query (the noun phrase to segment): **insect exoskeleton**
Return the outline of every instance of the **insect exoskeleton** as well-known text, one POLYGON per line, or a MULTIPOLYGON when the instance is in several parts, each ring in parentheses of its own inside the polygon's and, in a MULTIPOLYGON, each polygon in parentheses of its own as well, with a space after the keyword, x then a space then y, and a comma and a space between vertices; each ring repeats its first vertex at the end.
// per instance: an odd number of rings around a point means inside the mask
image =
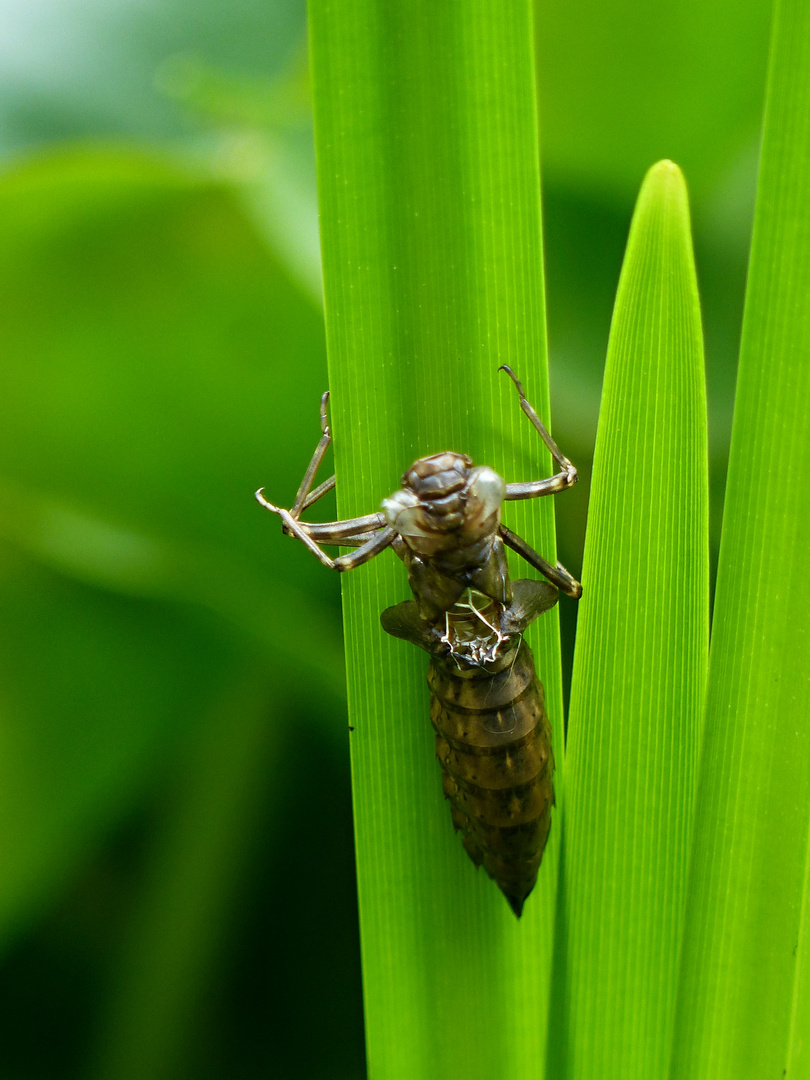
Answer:
POLYGON ((431 720, 435 731, 437 756, 442 766, 444 795, 450 802, 452 819, 474 864, 483 866, 502 891, 516 915, 521 915, 524 901, 534 886, 551 824, 554 760, 542 686, 536 675, 532 653, 522 637, 523 631, 537 616, 557 603, 557 589, 549 583, 521 579, 512 583, 512 602, 500 612, 494 600, 469 587, 445 614, 445 632, 437 638, 436 627, 425 627, 416 601, 407 601, 382 612, 382 625, 388 633, 411 641, 431 654, 428 676, 431 720))
POLYGON ((348 520, 317 524, 302 522, 300 514, 334 486, 334 476, 312 490, 315 477, 331 439, 326 416, 327 394, 321 404, 322 435, 290 511, 274 505, 257 492, 259 503, 281 517, 285 532, 301 540, 325 566, 345 572, 363 564, 390 546, 405 563, 414 599, 385 610, 380 618, 387 633, 408 640, 429 653, 430 709, 445 796, 450 801, 452 820, 471 859, 494 879, 518 917, 535 882, 552 821, 554 760, 542 686, 523 634, 532 621, 556 603, 559 589, 576 599, 582 587, 560 564, 551 564, 500 522, 504 502, 551 495, 576 483, 576 470, 549 435, 510 369, 505 368, 518 389, 521 407, 557 463, 559 471, 549 478, 509 484, 489 466, 476 466, 468 455, 447 451, 417 459, 402 477, 402 488, 383 500, 380 512, 348 520), (505 547, 511 547, 547 579, 510 581, 505 547), (332 559, 322 545, 354 547, 353 553, 332 559))

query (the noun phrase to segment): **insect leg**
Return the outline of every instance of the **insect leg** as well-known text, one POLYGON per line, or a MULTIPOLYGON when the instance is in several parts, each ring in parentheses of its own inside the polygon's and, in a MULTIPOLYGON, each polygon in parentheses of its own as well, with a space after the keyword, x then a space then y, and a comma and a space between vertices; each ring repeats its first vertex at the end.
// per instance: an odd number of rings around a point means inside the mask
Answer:
MULTIPOLYGON (((309 538, 319 540, 323 542, 351 546, 352 540, 356 535, 374 532, 385 525, 385 519, 380 513, 339 521, 320 523, 310 523, 301 521, 293 515, 293 511, 278 507, 265 498, 263 488, 255 492, 255 498, 264 508, 281 517, 285 534, 299 536, 303 531, 309 538), (290 522, 295 521, 297 528, 293 529, 290 522)), ((357 542, 363 543, 369 538, 365 536, 357 542)))
POLYGON ((312 493, 315 497, 310 499, 310 490, 316 474, 331 442, 331 434, 328 424, 327 407, 329 396, 329 390, 321 396, 320 407, 320 423, 322 435, 299 487, 291 512, 294 518, 298 518, 305 507, 314 502, 334 486, 334 477, 322 484, 312 493))
POLYGON ((360 533, 371 533, 385 526, 385 518, 380 512, 355 518, 323 523, 309 523, 298 520, 302 528, 314 539, 322 543, 345 543, 345 538, 360 533))
POLYGON ((256 499, 264 508, 281 517, 282 526, 287 535, 297 537, 312 553, 318 561, 331 570, 350 570, 362 565, 388 547, 396 537, 394 530, 387 525, 382 528, 377 527, 370 537, 363 536, 364 532, 375 529, 374 524, 362 529, 364 518, 357 517, 345 522, 329 522, 336 527, 323 538, 323 542, 353 546, 354 542, 360 543, 360 547, 349 555, 341 555, 331 559, 313 539, 309 532, 319 527, 298 521, 291 512, 268 501, 259 489, 256 493, 256 499))
POLYGON ((350 531, 349 527, 360 519, 350 519, 345 522, 335 523, 342 527, 331 532, 322 531, 320 527, 314 527, 304 522, 299 521, 299 524, 309 536, 322 546, 360 547, 371 539, 371 534, 384 526, 384 521, 380 523, 378 527, 374 528, 369 527, 350 531))
POLYGON ((336 482, 336 478, 334 475, 323 482, 312 492, 307 495, 301 508, 302 512, 311 506, 327 493, 335 488, 336 482))
POLYGON ((369 561, 391 545, 397 534, 391 527, 385 526, 376 533, 355 551, 347 555, 339 556, 334 562, 334 568, 340 572, 353 569, 369 561))
POLYGON ((276 506, 264 497, 263 488, 257 491, 254 496, 263 507, 281 517, 283 533, 297 537, 313 552, 320 561, 331 568, 344 569, 339 560, 333 560, 320 549, 317 541, 343 546, 363 547, 370 540, 367 534, 376 533, 386 525, 381 513, 339 521, 313 524, 299 521, 302 512, 335 487, 335 476, 321 483, 314 491, 310 490, 316 474, 331 442, 331 433, 328 425, 327 406, 329 395, 328 390, 321 398, 320 411, 321 437, 300 485, 292 508, 288 510, 276 506))
POLYGON ((563 454, 545 427, 534 409, 525 396, 522 385, 510 367, 503 364, 499 370, 505 370, 516 386, 519 396, 521 409, 539 434, 561 471, 549 478, 530 482, 507 484, 506 500, 519 500, 543 496, 564 490, 577 482, 577 470, 570 460, 563 454))
POLYGON ((556 567, 552 565, 544 559, 520 537, 501 524, 499 531, 504 543, 517 553, 562 591, 572 597, 578 599, 582 594, 582 586, 565 568, 558 563, 556 567))

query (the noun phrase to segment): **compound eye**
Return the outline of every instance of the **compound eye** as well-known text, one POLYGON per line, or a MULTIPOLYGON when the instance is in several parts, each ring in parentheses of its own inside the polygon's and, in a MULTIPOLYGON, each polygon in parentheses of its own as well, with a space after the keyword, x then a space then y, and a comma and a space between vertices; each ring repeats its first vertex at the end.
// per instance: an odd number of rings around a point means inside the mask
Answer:
POLYGON ((490 467, 480 467, 472 471, 469 487, 469 498, 478 502, 484 517, 488 517, 500 508, 506 496, 506 481, 490 467))
POLYGON ((400 527, 402 520, 402 515, 409 511, 417 510, 421 504, 417 495, 409 489, 405 488, 395 492, 390 496, 382 500, 380 509, 388 525, 402 535, 400 527))

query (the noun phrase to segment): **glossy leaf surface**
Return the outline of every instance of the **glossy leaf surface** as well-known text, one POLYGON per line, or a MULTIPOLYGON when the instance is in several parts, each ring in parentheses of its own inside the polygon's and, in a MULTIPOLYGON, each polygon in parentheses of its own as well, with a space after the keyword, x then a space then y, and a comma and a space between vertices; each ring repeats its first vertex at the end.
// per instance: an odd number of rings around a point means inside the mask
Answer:
POLYGON ((703 749, 673 1072, 677 1080, 720 1080, 742 1076, 809 1076, 807 967, 808 831, 810 824, 810 593, 806 512, 810 497, 810 209, 810 8, 800 0, 780 0, 776 7, 755 222, 749 274, 714 617, 705 742, 703 749))
POLYGON ((662 1076, 668 1062, 698 751, 708 657, 709 576, 707 431, 702 339, 686 189, 680 169, 666 160, 651 168, 642 186, 632 223, 613 316, 594 465, 570 712, 563 895, 565 922, 558 929, 565 970, 564 983, 554 988, 561 996, 562 1021, 554 1036, 561 1074, 574 1079, 662 1076))
MULTIPOLYGON (((394 5, 378 0, 345 5, 315 0, 310 15, 328 344, 340 515, 369 513, 400 484, 400 475, 414 458, 445 449, 463 451, 514 480, 550 474, 549 457, 520 410, 511 382, 496 369, 506 362, 517 371, 544 419, 548 414, 538 157, 530 4, 435 5, 422 0, 394 5)), ((453 830, 441 787, 428 711, 425 656, 406 643, 385 637, 378 622, 382 609, 409 596, 405 572, 389 551, 343 580, 369 1069, 378 1078, 462 1075, 471 1079, 538 1077, 543 1059, 559 830, 555 824, 539 882, 518 924, 495 885, 471 864, 453 830)), ((529 636, 546 689, 560 759, 562 722, 556 610, 543 617, 529 636)), ((544 503, 509 507, 504 520, 546 556, 553 558, 552 507, 544 503)), ((530 576, 527 567, 512 563, 516 575, 530 576)))

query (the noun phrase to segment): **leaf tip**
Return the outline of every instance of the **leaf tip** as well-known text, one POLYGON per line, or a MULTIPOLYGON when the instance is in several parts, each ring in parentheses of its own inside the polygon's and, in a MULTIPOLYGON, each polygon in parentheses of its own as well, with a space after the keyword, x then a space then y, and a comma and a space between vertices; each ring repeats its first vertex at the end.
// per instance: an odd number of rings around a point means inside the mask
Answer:
POLYGON ((669 159, 662 159, 649 168, 647 175, 649 176, 653 175, 672 176, 676 176, 683 177, 682 171, 676 163, 669 159))
POLYGON ((644 204, 650 202, 677 207, 682 210, 688 206, 688 198, 685 177, 679 166, 669 159, 664 159, 651 166, 644 177, 639 196, 639 203, 644 204))

